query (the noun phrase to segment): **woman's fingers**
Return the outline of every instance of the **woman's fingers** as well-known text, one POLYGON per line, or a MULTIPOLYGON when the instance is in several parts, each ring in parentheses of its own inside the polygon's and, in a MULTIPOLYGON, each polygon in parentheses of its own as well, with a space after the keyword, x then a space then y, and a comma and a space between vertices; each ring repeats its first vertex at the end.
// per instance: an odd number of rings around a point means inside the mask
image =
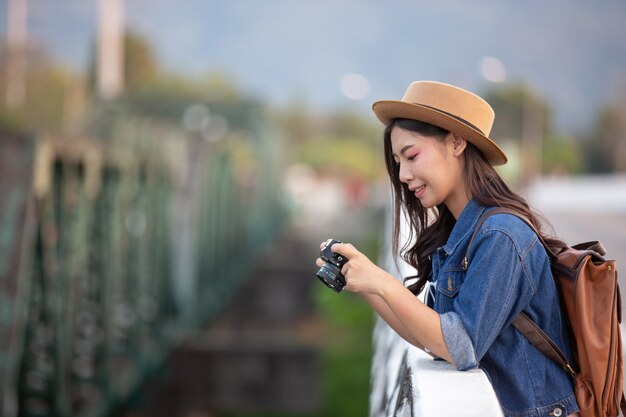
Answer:
POLYGON ((338 243, 332 245, 331 249, 333 252, 338 253, 349 259, 358 254, 359 253, 358 251, 352 244, 348 243, 338 243))

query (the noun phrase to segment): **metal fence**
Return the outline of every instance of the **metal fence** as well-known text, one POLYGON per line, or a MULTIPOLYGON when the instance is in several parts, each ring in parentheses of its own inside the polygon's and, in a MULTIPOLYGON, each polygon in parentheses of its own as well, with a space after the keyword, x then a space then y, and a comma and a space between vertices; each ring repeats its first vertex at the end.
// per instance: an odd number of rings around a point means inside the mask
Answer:
POLYGON ((173 346, 212 318, 224 306, 266 244, 279 229, 285 212, 281 209, 276 156, 271 139, 261 130, 233 131, 218 142, 207 141, 170 125, 139 117, 123 117, 110 124, 108 136, 102 140, 3 136, 0 147, 2 165, 0 215, 0 305, 0 409, 5 416, 104 416, 131 396, 145 379, 162 365, 166 356, 173 346))

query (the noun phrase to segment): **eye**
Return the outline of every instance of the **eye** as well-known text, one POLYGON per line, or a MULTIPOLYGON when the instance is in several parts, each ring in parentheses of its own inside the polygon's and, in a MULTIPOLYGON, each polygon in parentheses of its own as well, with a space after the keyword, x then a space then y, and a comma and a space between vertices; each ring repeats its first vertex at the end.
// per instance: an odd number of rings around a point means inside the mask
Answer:
POLYGON ((408 162, 409 161, 413 161, 418 155, 419 154, 417 154, 407 157, 408 162))

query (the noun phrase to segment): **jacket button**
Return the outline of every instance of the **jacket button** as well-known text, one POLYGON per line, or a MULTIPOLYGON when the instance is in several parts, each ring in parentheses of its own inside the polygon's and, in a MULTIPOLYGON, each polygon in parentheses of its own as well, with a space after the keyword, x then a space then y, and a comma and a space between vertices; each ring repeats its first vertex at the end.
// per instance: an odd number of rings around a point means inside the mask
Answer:
POLYGON ((553 414, 556 417, 561 417, 563 413, 562 409, 560 407, 556 407, 553 411, 552 415, 553 414))

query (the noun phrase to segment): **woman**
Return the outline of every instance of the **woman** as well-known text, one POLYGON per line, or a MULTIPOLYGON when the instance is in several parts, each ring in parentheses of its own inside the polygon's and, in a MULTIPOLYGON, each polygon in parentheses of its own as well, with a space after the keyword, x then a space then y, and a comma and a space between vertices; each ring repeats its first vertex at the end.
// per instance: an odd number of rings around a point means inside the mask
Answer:
POLYGON ((423 81, 411 83, 401 101, 379 101, 373 104, 374 113, 386 126, 384 137, 385 160, 394 195, 393 247, 396 254, 399 250, 399 221, 403 210, 410 225, 409 242, 400 249, 405 260, 417 269, 417 280, 408 288, 374 264, 350 244, 335 244, 331 249, 349 259, 341 270, 346 279, 345 289, 360 294, 394 330, 407 341, 447 361, 461 371, 481 367, 490 379, 506 416, 560 416, 577 415, 578 408, 568 374, 540 352, 510 323, 523 310, 571 357, 567 331, 546 252, 538 237, 524 221, 511 214, 494 214, 480 225, 464 262, 470 239, 482 215, 492 208, 499 206, 511 209, 528 219, 540 230, 540 224, 524 199, 509 189, 492 166, 506 163, 507 159, 501 149, 488 137, 495 113, 483 99, 467 91, 447 84, 423 81), (428 281, 435 288, 428 306, 415 297, 428 281))

